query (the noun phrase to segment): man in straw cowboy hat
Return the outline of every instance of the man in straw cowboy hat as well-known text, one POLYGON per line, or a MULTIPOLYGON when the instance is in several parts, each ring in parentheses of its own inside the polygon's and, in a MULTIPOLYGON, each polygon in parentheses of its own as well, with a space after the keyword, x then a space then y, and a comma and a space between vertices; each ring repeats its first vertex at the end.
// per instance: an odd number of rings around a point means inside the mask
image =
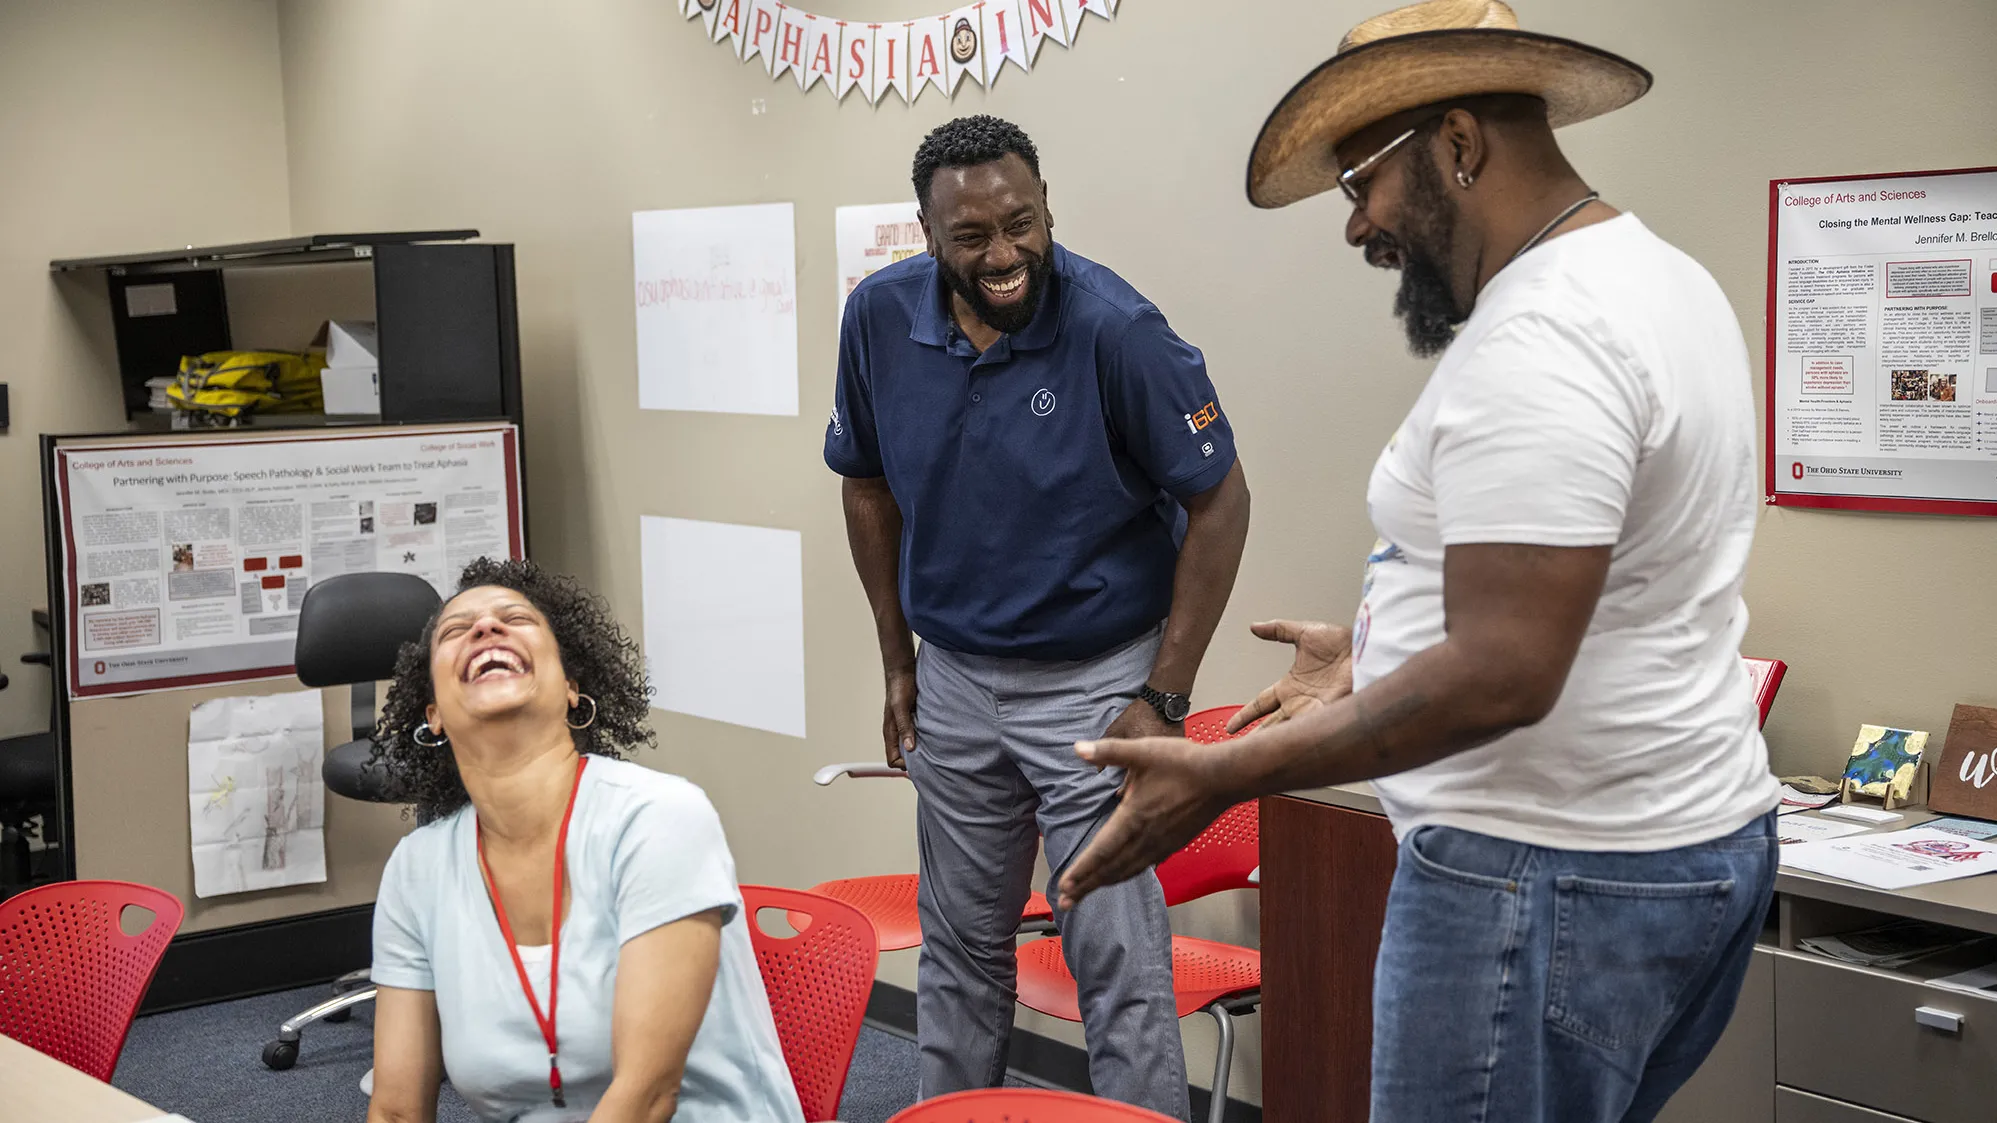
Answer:
POLYGON ((1648 90, 1648 72, 1595 47, 1523 31, 1499 0, 1429 0, 1368 21, 1283 99, 1262 129, 1248 168, 1250 201, 1276 208, 1337 187, 1352 205, 1344 235, 1373 265, 1402 271, 1395 307, 1414 351, 1441 357, 1425 389, 1374 467, 1366 499, 1378 531, 1353 628, 1275 622, 1255 633, 1296 646, 1295 666, 1236 719, 1263 726, 1219 747, 1161 738, 1081 744, 1085 759, 1128 770, 1121 806, 1061 882, 1069 904, 1162 858, 1233 802, 1266 793, 1371 779, 1402 843, 1374 983, 1373 1120, 1649 1120, 1702 1061, 1730 1016, 1773 887, 1777 795, 1738 646, 1748 618, 1740 595, 1757 510, 1750 366, 1732 307, 1704 268, 1598 197, 1562 155, 1552 130, 1624 106, 1648 90))

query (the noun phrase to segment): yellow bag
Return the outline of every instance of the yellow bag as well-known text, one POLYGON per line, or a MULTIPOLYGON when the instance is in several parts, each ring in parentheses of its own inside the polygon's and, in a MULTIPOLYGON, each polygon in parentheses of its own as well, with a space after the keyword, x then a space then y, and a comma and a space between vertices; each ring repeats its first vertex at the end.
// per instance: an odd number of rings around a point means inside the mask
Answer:
POLYGON ((300 413, 323 412, 323 393, 320 372, 325 364, 324 355, 271 351, 223 351, 183 357, 176 382, 167 389, 167 396, 176 408, 234 418, 251 411, 266 413, 300 413))

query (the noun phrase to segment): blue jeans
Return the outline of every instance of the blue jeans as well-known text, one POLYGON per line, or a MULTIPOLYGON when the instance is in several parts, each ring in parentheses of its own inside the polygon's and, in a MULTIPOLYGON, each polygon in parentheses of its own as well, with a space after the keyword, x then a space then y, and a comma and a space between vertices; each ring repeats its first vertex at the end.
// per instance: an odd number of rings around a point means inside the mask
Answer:
POLYGON ((1444 827, 1420 827, 1402 840, 1375 977, 1371 1123, 1640 1123, 1651 1120, 1704 1060, 1730 1018, 1772 895, 1779 852, 1772 811, 1725 838, 1679 849, 1645 853, 1554 851, 1444 827))

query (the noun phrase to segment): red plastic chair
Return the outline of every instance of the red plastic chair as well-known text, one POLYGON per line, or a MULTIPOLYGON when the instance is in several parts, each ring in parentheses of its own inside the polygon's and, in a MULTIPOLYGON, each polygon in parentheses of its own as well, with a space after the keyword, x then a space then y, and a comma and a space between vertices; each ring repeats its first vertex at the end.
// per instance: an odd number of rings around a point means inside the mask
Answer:
MULTIPOLYGON (((849 904, 861 911, 874 924, 881 952, 903 950, 919 946, 922 941, 917 902, 919 880, 917 874, 890 874, 832 880, 813 886, 810 891, 849 904)), ((882 764, 852 763, 824 766, 814 776, 814 782, 824 787, 840 776, 906 778, 906 772, 882 764)), ((1053 908, 1043 893, 1033 891, 1022 913, 1021 928, 1026 931, 1052 931, 1053 908)), ((802 930, 799 918, 792 918, 792 926, 802 930)))
POLYGON ((149 886, 117 881, 81 880, 41 886, 0 902, 0 1035, 11 1037, 103 1081, 110 1081, 133 1019, 167 947, 183 919, 184 909, 174 896, 149 886), (152 923, 137 935, 125 935, 120 920, 129 905, 155 913, 152 923))
MULTIPOLYGON (((1232 1018, 1260 1007, 1260 951, 1229 944, 1175 935, 1172 939, 1173 988, 1177 1015, 1182 1018, 1203 1010, 1216 1020, 1219 1036, 1209 1119, 1219 1123, 1223 1118, 1234 1043, 1232 1018)), ((1259 868, 1259 805, 1252 801, 1233 806, 1179 851, 1155 867, 1168 906, 1227 890, 1257 888, 1252 876, 1259 868)), ((1031 1009, 1069 1021, 1080 1022, 1077 986, 1063 955, 1060 936, 1033 940, 1018 949, 1018 1000, 1031 1009)), ((1185 724, 1188 739, 1207 744, 1229 739, 1224 725, 1240 707, 1227 705, 1190 715, 1185 724)))
POLYGON ((807 1121, 835 1120, 875 976, 879 952, 873 927, 866 916, 850 905, 805 891, 746 885, 741 887, 751 937, 781 1043, 807 1121), (764 931, 756 918, 761 910, 774 908, 809 921, 793 936, 776 936, 764 931))
POLYGON ((1786 673, 1786 665, 1784 661, 1743 657, 1748 671, 1760 717, 1760 723, 1765 726, 1775 695, 1786 673))
POLYGON ((1140 1107, 1064 1091, 1015 1088, 998 1088, 946 1094, 917 1104, 891 1117, 887 1123, 1170 1123, 1172 1118, 1140 1107))

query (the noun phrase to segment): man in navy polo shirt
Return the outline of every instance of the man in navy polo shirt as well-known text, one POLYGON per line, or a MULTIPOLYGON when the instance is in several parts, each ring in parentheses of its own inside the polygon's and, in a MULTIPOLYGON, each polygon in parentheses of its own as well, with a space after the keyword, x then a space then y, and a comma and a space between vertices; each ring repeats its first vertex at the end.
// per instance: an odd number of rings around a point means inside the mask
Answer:
MULTIPOLYGON (((1056 879, 1114 807, 1121 776, 1077 760, 1077 739, 1180 734, 1195 676, 1235 578, 1250 516, 1248 489, 1201 353, 1175 335, 1158 309, 1112 272, 1055 244, 1035 147, 1015 125, 980 115, 942 125, 918 149, 913 178, 930 253, 878 270, 851 294, 842 327, 838 382, 824 458, 840 475, 850 546, 874 614, 886 676, 884 739, 888 763, 907 768, 919 792, 921 954, 917 995, 922 1097, 1001 1082, 1015 1002, 1014 934, 1029 895, 1037 833, 1056 879)), ((1097 893, 1058 920, 1078 990, 1096 1092, 1181 1118, 1190 1112, 1171 983, 1170 935, 1159 881, 1148 874, 1097 893)))

